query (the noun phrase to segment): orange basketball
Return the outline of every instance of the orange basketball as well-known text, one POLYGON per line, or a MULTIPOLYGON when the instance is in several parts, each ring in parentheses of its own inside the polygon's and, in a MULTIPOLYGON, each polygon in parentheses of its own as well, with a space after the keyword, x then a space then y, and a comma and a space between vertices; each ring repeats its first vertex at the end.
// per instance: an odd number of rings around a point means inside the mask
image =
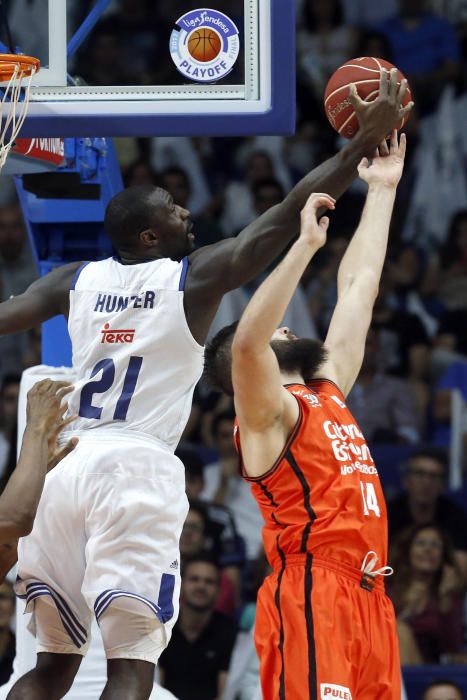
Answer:
POLYGON ((222 44, 219 35, 214 30, 207 28, 202 28, 192 32, 188 40, 188 49, 193 59, 202 62, 209 62, 215 59, 221 51, 222 44))
MULTIPOLYGON (((373 101, 378 95, 381 70, 395 68, 392 64, 380 58, 368 57, 360 57, 349 61, 336 70, 329 80, 325 90, 324 105, 326 115, 333 128, 342 136, 349 139, 353 137, 360 127, 349 97, 349 85, 355 83, 360 98, 366 101, 373 101)), ((403 100, 403 106, 407 105, 412 99, 409 85, 403 100)), ((397 129, 401 129, 407 121, 409 113, 397 124, 397 129)), ((398 70, 398 86, 405 76, 398 70)))

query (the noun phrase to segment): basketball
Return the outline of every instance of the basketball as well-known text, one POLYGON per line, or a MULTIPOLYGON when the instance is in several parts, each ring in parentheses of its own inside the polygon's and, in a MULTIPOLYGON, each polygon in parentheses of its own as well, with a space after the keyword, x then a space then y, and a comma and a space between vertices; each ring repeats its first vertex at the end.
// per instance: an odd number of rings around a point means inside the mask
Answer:
MULTIPOLYGON (((349 85, 355 83, 359 97, 366 101, 373 101, 378 95, 381 70, 385 69, 390 70, 395 67, 389 62, 379 58, 369 57, 359 57, 349 61, 336 70, 329 80, 325 89, 324 102, 325 113, 332 127, 343 137, 350 139, 355 135, 359 128, 358 120, 349 98, 349 85)), ((409 85, 401 105, 406 106, 412 99, 409 85)), ((398 130, 402 128, 410 115, 406 114, 397 126, 398 130)), ((405 77, 398 69, 398 86, 405 77)))
POLYGON ((201 62, 209 62, 215 59, 220 52, 222 47, 221 40, 216 31, 208 28, 201 28, 201 29, 193 31, 188 40, 188 48, 191 56, 194 59, 201 62))

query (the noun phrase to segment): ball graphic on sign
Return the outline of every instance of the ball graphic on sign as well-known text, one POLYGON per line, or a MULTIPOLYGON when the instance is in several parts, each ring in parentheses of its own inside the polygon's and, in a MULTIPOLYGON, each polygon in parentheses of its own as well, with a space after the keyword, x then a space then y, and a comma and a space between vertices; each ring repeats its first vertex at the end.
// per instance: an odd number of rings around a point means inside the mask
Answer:
POLYGON ((202 62, 209 62, 215 59, 220 53, 222 46, 222 42, 220 37, 217 32, 209 28, 201 28, 192 32, 188 39, 188 49, 190 54, 194 60, 202 62))

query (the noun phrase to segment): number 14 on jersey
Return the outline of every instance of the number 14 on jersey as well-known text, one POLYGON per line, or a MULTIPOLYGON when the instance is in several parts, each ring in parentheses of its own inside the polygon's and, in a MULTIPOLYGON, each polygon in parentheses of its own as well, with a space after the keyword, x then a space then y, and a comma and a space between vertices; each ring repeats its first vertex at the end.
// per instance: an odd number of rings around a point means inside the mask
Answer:
POLYGON ((360 484, 363 503, 363 511, 365 516, 369 516, 371 511, 375 513, 377 517, 380 517, 381 515, 376 493, 374 485, 370 482, 362 482, 361 480, 360 484))

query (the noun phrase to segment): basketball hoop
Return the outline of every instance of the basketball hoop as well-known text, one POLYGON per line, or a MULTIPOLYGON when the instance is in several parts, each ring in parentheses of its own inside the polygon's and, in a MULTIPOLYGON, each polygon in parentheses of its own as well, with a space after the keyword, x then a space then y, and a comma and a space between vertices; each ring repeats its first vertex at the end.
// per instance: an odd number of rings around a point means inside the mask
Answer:
POLYGON ((40 59, 24 55, 8 54, 0 54, 0 172, 27 116, 32 78, 40 69, 40 59))

